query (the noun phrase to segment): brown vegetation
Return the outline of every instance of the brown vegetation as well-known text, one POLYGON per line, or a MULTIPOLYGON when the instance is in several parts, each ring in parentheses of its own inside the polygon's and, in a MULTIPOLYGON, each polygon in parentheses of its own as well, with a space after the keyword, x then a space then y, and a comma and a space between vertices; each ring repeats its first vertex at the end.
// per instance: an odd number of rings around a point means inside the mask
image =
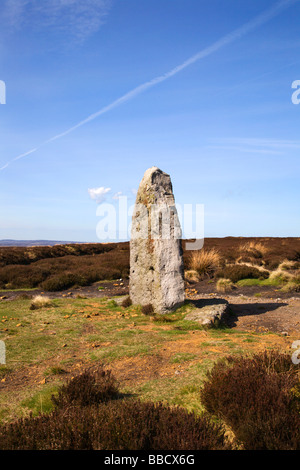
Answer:
POLYGON ((4 289, 33 288, 39 287, 46 291, 60 291, 75 286, 85 286, 101 280, 109 280, 128 277, 129 269, 129 244, 124 242, 119 244, 84 244, 48 247, 15 248, 11 247, 0 248, 0 288, 4 289))
POLYGON ((196 271, 201 278, 212 277, 219 268, 221 264, 221 258, 219 252, 213 248, 209 250, 204 249, 197 251, 192 251, 187 260, 187 265, 192 271, 196 271))
POLYGON ((143 402, 136 399, 120 399, 116 400, 118 392, 114 377, 107 371, 101 369, 97 372, 85 372, 74 378, 59 390, 58 398, 52 397, 57 408, 49 414, 42 414, 37 417, 30 416, 0 427, 0 450, 171 450, 175 449, 182 450, 216 450, 229 449, 230 445, 226 442, 224 429, 222 425, 213 423, 207 416, 198 417, 182 408, 173 408, 159 403, 143 402))
MULTIPOLYGON (((87 286, 99 281, 123 278, 128 280, 129 272, 129 242, 124 243, 59 245, 51 246, 19 247, 0 247, 0 289, 18 289, 39 288, 45 291, 60 291, 72 288, 76 286, 87 286)), ((299 277, 300 255, 300 238, 251 238, 227 237, 225 238, 211 238, 205 239, 204 248, 198 251, 187 251, 183 241, 183 249, 187 281, 196 282, 200 279, 227 278, 234 282, 238 279, 253 278, 265 278, 267 272, 276 271, 282 273, 282 278, 289 278, 291 290, 293 285, 298 285, 297 276, 299 277)))
POLYGON ((300 450, 300 408, 299 395, 300 387, 298 366, 292 363, 290 355, 273 351, 257 354, 252 357, 229 357, 217 363, 208 374, 206 382, 201 392, 201 399, 207 411, 221 418, 232 430, 239 443, 247 450, 300 450))
POLYGON ((51 397, 56 408, 48 413, 40 413, 36 418, 32 415, 0 426, 0 450, 187 450, 226 450, 233 449, 256 450, 300 450, 300 444, 300 387, 298 367, 292 363, 290 355, 274 350, 247 356, 229 356, 216 363, 208 373, 198 396, 206 410, 199 416, 180 407, 173 407, 166 404, 150 402, 124 396, 119 391, 117 383, 110 370, 106 370, 102 367, 86 370, 59 387, 58 394, 51 397))

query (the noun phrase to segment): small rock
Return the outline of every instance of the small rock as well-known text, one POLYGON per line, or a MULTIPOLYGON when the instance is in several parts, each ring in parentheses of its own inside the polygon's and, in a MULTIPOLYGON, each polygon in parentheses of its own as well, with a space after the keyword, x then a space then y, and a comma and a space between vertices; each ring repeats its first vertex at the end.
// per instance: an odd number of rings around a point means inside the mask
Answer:
POLYGON ((287 331, 283 331, 282 333, 281 331, 281 335, 285 336, 289 336, 289 333, 287 331))
POLYGON ((203 300, 201 305, 196 308, 185 317, 185 320, 199 322, 201 325, 210 327, 211 326, 219 324, 227 310, 228 306, 228 302, 225 300, 220 300, 218 303, 218 299, 214 300, 207 301, 203 300))

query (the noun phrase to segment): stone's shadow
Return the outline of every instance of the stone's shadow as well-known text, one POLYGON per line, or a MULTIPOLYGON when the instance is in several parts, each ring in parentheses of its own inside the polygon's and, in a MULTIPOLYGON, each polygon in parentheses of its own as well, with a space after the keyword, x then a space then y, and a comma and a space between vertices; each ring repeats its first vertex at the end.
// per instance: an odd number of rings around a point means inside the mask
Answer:
POLYGON ((263 302, 265 303, 233 304, 229 304, 227 311, 224 316, 223 320, 226 325, 231 328, 237 326, 236 323, 240 317, 255 316, 264 314, 276 310, 281 307, 288 306, 288 303, 279 303, 263 302))
POLYGON ((119 392, 118 396, 114 399, 117 400, 122 400, 128 398, 126 399, 133 398, 137 399, 140 396, 136 393, 127 393, 119 392))
POLYGON ((197 308, 202 308, 208 306, 218 305, 223 304, 227 304, 229 303, 225 300, 221 298, 214 298, 210 299, 197 299, 189 300, 188 302, 192 304, 197 308))
POLYGON ((196 309, 203 309, 198 311, 201 318, 201 313, 212 307, 212 313, 214 307, 221 305, 227 305, 227 306, 222 313, 220 320, 224 327, 232 328, 237 326, 237 324, 239 317, 245 317, 258 316, 276 310, 281 307, 288 306, 288 303, 282 302, 281 303, 275 302, 267 302, 261 303, 257 302, 253 303, 246 303, 236 304, 228 303, 225 299, 219 298, 213 298, 209 299, 197 299, 189 300, 189 303, 193 304, 196 309))

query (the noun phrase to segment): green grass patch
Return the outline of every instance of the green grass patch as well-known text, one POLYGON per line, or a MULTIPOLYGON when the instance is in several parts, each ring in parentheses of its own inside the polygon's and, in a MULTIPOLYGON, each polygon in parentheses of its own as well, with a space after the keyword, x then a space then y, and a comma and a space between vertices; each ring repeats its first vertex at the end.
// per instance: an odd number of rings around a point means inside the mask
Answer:
POLYGON ((29 398, 22 401, 21 404, 22 407, 30 411, 35 417, 40 413, 49 413, 54 407, 52 402, 51 397, 57 391, 57 387, 53 386, 54 385, 45 386, 41 391, 39 391, 29 398))
POLYGON ((38 290, 38 288, 33 288, 25 287, 23 288, 14 288, 0 289, 0 293, 15 292, 20 292, 27 291, 29 292, 38 290))
POLYGON ((175 364, 179 363, 178 364, 191 361, 197 357, 197 355, 190 353, 177 353, 170 358, 170 363, 175 364))
POLYGON ((262 287, 270 286, 271 287, 277 287, 283 284, 283 280, 279 278, 269 279, 244 279, 240 280, 235 284, 239 287, 255 286, 262 287))
POLYGON ((127 358, 144 357, 143 361, 151 370, 151 360, 154 365, 153 379, 138 383, 130 382, 126 389, 129 394, 137 394, 139 398, 167 402, 171 404, 183 406, 190 410, 201 412, 198 392, 205 373, 216 360, 227 354, 238 354, 248 352, 251 342, 263 343, 268 347, 267 335, 272 333, 252 333, 226 328, 205 329, 197 323, 184 320, 185 316, 194 305, 187 303, 174 313, 162 316, 147 316, 142 314, 139 306, 131 306, 125 309, 113 299, 101 298, 92 299, 72 298, 53 299, 50 307, 30 310, 30 300, 18 299, 0 303, 0 339, 6 342, 6 365, 0 368, 0 380, 4 379, 7 385, 10 379, 9 375, 20 372, 15 391, 11 386, 6 391, 4 387, 0 395, 0 419, 4 421, 12 420, 20 416, 26 416, 30 410, 35 414, 42 410, 44 412, 51 409, 51 395, 57 384, 65 380, 63 370, 70 372, 70 368, 81 362, 86 364, 103 363, 114 371, 114 362, 127 358), (186 344, 189 338, 199 338, 199 347, 195 347, 196 342, 191 350, 179 348, 182 340, 186 344), (166 368, 165 372, 155 376, 156 356, 162 358, 162 367, 166 368), (169 343, 172 343, 172 357, 165 356, 164 350, 169 350, 169 343), (22 386, 23 371, 31 379, 22 386), (170 377, 174 372, 174 364, 178 364, 178 373, 170 377), (46 378, 46 384, 39 383, 41 376, 46 378))

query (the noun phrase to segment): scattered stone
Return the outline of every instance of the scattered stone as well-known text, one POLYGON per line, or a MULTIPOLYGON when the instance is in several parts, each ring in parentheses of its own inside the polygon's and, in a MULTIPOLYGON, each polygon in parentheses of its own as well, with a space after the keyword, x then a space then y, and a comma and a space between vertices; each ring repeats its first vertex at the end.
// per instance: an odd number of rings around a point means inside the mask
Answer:
POLYGON ((156 167, 152 167, 146 171, 138 189, 132 220, 132 228, 130 246, 130 281, 129 285, 130 295, 133 304, 146 305, 152 305, 155 312, 159 314, 163 314, 173 311, 184 303, 184 275, 180 224, 176 208, 170 176, 156 167))
POLYGON ((223 299, 203 299, 197 302, 197 307, 185 316, 185 320, 194 321, 199 323, 204 326, 216 326, 222 321, 223 317, 227 310, 229 305, 227 301, 223 299))
POLYGON ((112 299, 116 302, 116 304, 120 306, 121 304, 122 306, 122 302, 129 296, 121 295, 123 296, 120 296, 116 298, 112 299))

